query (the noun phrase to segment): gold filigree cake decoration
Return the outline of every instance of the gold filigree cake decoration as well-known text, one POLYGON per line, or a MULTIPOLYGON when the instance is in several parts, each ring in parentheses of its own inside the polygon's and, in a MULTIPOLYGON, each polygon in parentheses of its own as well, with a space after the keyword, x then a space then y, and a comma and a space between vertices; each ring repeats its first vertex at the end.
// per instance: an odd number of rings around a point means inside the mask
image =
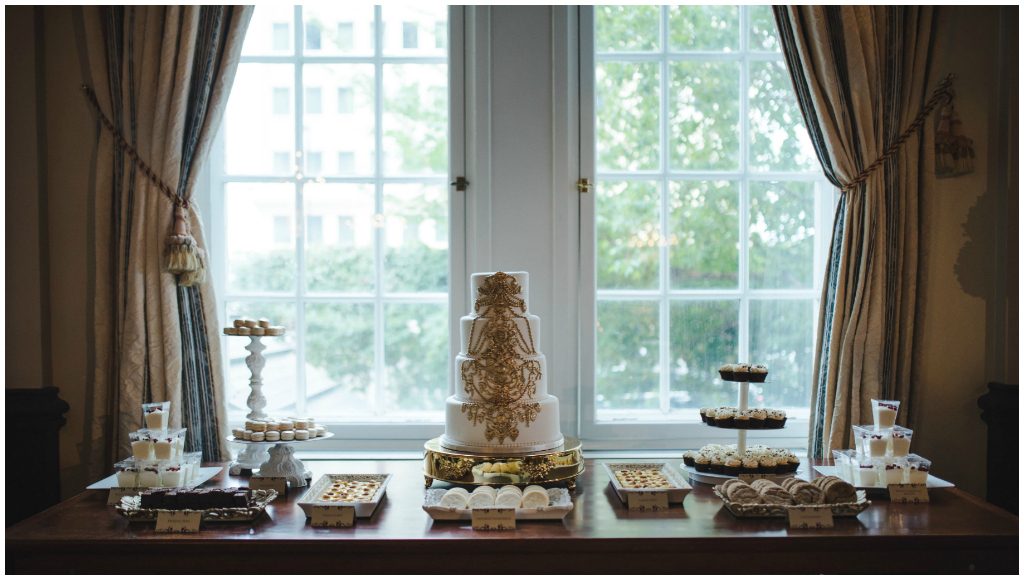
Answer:
POLYGON ((519 424, 531 425, 540 411, 540 403, 522 401, 536 394, 537 384, 542 375, 540 361, 526 358, 536 354, 531 328, 525 315, 526 307, 524 300, 518 296, 522 289, 513 277, 501 271, 486 278, 478 291, 475 309, 478 314, 471 327, 467 354, 473 358, 462 362, 461 377, 467 394, 480 400, 463 403, 461 409, 474 425, 484 422, 486 440, 503 444, 506 438, 515 441, 519 435, 519 424), (481 335, 477 336, 477 324, 484 315, 488 321, 481 335), (516 320, 524 320, 528 336, 524 336, 516 320))

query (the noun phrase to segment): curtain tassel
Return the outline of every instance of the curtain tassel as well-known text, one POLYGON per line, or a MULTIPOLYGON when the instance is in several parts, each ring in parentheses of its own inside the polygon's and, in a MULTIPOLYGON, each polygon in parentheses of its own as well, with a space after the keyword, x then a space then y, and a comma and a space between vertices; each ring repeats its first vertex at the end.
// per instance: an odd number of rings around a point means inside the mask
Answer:
POLYGON ((189 231, 185 207, 177 206, 175 212, 173 231, 167 238, 167 272, 177 275, 179 284, 188 287, 200 283, 205 280, 205 254, 189 231))

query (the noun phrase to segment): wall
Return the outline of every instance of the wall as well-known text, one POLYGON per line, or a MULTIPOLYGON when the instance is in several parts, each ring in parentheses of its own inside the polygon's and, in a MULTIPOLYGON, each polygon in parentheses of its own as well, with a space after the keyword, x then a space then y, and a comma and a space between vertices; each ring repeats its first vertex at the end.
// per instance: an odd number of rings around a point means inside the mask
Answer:
MULTIPOLYGON (((1013 37, 1000 44, 999 9, 959 7, 944 14, 938 32, 945 40, 935 64, 936 71, 957 72, 958 102, 966 133, 974 138, 978 154, 975 174, 949 180, 928 180, 922 213, 924 244, 917 368, 920 394, 915 449, 936 460, 938 473, 974 493, 983 494, 985 428, 975 401, 990 380, 1017 382, 1017 259, 1010 250, 1017 245, 1017 153, 998 137, 999 116, 1017 110, 1016 78, 999 83, 999 54, 1016 54, 1016 9, 1002 9, 1012 16, 1013 37), (991 261, 985 267, 956 269, 964 248, 991 261), (1010 88, 1009 105, 1000 107, 1000 88, 1010 88)), ((72 407, 61 435, 62 482, 65 495, 76 493, 84 485, 81 452, 89 377, 90 200, 88 194, 94 126, 78 89, 81 79, 71 8, 57 6, 42 8, 7 8, 7 39, 7 337, 18 336, 6 346, 6 386, 56 384, 72 407)), ((556 7, 494 7, 488 19, 486 87, 467 96, 490 103, 491 123, 473 129, 490 166, 467 212, 474 222, 470 230, 491 239, 470 255, 470 270, 494 267, 530 270, 534 281, 531 308, 546 321, 541 345, 550 358, 555 394, 571 393, 575 359, 570 302, 575 294, 567 258, 575 252, 574 206, 564 200, 573 194, 565 160, 567 113, 557 102, 569 90, 556 74, 566 62, 552 57, 561 50, 566 21, 556 7)), ((563 408, 563 424, 573 422, 576 409, 563 408)), ((1005 140, 1016 143, 1016 116, 1005 140)))
MULTIPOLYGON (((1009 155, 1007 99, 1011 85, 1016 90, 1016 65, 1008 79, 1000 57, 1016 50, 1016 41, 1000 41, 1000 8, 951 7, 943 11, 937 30, 939 41, 932 79, 954 72, 957 109, 963 121, 963 132, 973 139, 977 156, 973 174, 949 179, 935 179, 932 166, 925 169, 922 205, 922 270, 919 289, 919 313, 916 346, 916 412, 914 450, 934 461, 936 474, 951 480, 967 491, 984 496, 986 432, 976 400, 987 391, 988 381, 1018 383, 1016 341, 1009 351, 1007 305, 1017 303, 1016 288, 1019 265, 1007 260, 1007 249, 1018 244, 1016 201, 1017 191, 1013 191, 1012 210, 1006 181, 1011 167, 1016 167, 1017 154, 1009 155)), ((1011 10, 1014 32, 1017 18, 1015 9, 1011 10)), ((1015 92, 1009 109, 1017 108, 1015 92)), ((1013 316, 1014 337, 1016 332, 1016 312, 1013 316)))

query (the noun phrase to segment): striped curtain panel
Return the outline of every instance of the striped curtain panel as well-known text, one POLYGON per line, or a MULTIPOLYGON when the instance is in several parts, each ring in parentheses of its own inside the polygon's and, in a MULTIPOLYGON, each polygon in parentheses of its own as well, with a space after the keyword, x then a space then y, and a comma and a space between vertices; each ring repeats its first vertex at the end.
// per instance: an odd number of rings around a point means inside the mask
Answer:
MULTIPOLYGON (((216 302, 209 280, 187 288, 177 285, 175 276, 165 271, 165 239, 171 230, 175 207, 116 144, 117 138, 98 125, 94 186, 94 354, 95 365, 85 454, 95 471, 109 473, 110 462, 130 455, 129 432, 141 427, 141 403, 172 401, 171 426, 187 428, 187 450, 202 450, 205 461, 228 460, 224 439, 226 423, 216 302)), ((84 6, 80 19, 85 45, 83 83, 94 88, 100 108, 131 146, 179 196, 189 200, 223 115, 252 7, 208 6, 84 6)), ((206 247, 200 217, 192 205, 188 217, 192 232, 200 247, 206 247)))
POLYGON ((810 457, 828 458, 832 449, 850 448, 850 425, 872 422, 871 398, 902 400, 899 420, 906 425, 911 402, 911 367, 919 257, 919 171, 925 151, 920 130, 913 133, 894 155, 867 172, 916 117, 928 96, 933 6, 775 6, 774 13, 783 50, 801 110, 825 175, 843 192, 836 211, 830 254, 823 285, 811 401, 810 457))

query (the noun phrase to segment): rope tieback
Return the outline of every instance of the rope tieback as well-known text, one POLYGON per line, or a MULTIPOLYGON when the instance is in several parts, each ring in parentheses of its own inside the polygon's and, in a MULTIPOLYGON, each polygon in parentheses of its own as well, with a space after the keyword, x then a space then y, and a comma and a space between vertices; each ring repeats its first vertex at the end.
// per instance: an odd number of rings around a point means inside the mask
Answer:
POLYGON ((91 105, 98 115, 102 124, 113 136, 119 149, 123 151, 147 178, 174 206, 174 215, 171 233, 166 237, 167 255, 166 269, 169 273, 177 275, 179 284, 183 286, 191 286, 205 281, 205 254, 191 233, 188 221, 189 200, 177 194, 139 154, 102 110, 94 91, 86 85, 82 85, 82 89, 91 105))
POLYGON ((918 131, 931 113, 941 104, 949 102, 953 97, 952 84, 954 77, 951 73, 941 81, 922 109, 910 124, 893 143, 889 145, 879 157, 864 169, 849 183, 842 186, 841 190, 844 194, 854 189, 864 182, 881 166, 896 155, 903 144, 914 134, 918 131))

